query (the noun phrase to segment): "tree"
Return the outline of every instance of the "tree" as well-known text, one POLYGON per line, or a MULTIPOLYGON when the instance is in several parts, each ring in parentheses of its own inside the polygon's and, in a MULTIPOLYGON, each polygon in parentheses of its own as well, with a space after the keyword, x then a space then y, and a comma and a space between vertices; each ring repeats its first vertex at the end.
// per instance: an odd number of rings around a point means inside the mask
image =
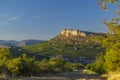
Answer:
POLYGON ((87 69, 94 71, 100 74, 106 73, 107 71, 106 70, 105 59, 103 54, 100 54, 96 61, 97 62, 92 63, 87 65, 86 68, 87 69))
POLYGON ((34 58, 27 57, 27 55, 26 54, 22 54, 21 56, 17 58, 13 58, 8 61, 7 67, 8 69, 11 73, 11 74, 17 76, 15 75, 20 76, 18 75, 27 76, 31 76, 35 74, 36 74, 37 70, 36 72, 36 66, 34 58))
POLYGON ((107 37, 108 38, 104 39, 104 43, 103 44, 106 49, 106 53, 105 57, 107 68, 108 71, 112 71, 119 70, 120 68, 120 25, 119 24, 115 24, 107 23, 108 29, 109 27, 109 32, 107 37))
POLYGON ((7 65, 9 60, 10 60, 11 56, 9 48, 0 48, 0 73, 4 73, 6 76, 8 74, 8 70, 6 66, 7 65))
POLYGON ((107 4, 113 4, 118 3, 118 0, 98 0, 98 3, 103 10, 106 11, 108 10, 107 4))
POLYGON ((40 73, 46 73, 50 71, 51 69, 49 65, 49 61, 46 60, 46 59, 42 59, 44 60, 37 62, 37 64, 39 68, 40 69, 38 69, 40 73))
POLYGON ((7 66, 8 70, 10 71, 12 75, 17 75, 21 72, 19 71, 20 69, 21 63, 20 58, 14 58, 10 60, 9 59, 7 66))
POLYGON ((7 48, 0 48, 0 65, 5 64, 7 61, 8 60, 11 58, 10 50, 7 48))
MULTIPOLYGON (((105 63, 107 68, 107 71, 115 71, 120 70, 120 11, 118 10, 117 10, 114 12, 118 15, 114 18, 112 18, 110 22, 104 21, 104 23, 108 28, 107 39, 106 37, 103 41, 103 45, 106 49, 105 59, 105 63)), ((101 6, 103 5, 107 8, 102 7, 103 10, 108 9, 107 6, 107 4, 111 4, 118 3, 118 0, 98 0, 98 1, 101 6)))
MULTIPOLYGON (((97 72, 103 73, 104 72, 116 71, 120 71, 120 23, 119 25, 120 21, 120 17, 119 19, 120 13, 119 15, 120 11, 119 11, 115 14, 117 14, 117 17, 115 18, 111 18, 113 19, 109 22, 105 21, 103 23, 107 26, 108 30, 107 37, 103 39, 103 46, 106 50, 105 54, 104 56, 100 56, 96 62, 91 64, 85 67, 87 67, 87 68, 97 72)), ((103 10, 107 10, 108 8, 107 9, 107 4, 111 4, 118 3, 118 0, 98 0, 98 1, 101 6, 103 10), (105 7, 102 7, 103 6, 105 7)))
POLYGON ((20 71, 20 75, 29 76, 34 76, 32 75, 36 74, 36 69, 35 60, 34 56, 33 58, 27 57, 27 55, 26 54, 22 54, 20 58, 20 61, 21 63, 19 71, 20 71))
POLYGON ((64 65, 65 63, 63 59, 59 58, 54 58, 56 59, 52 58, 51 58, 49 62, 49 64, 51 67, 52 71, 56 73, 61 72, 65 71, 64 70, 64 65))

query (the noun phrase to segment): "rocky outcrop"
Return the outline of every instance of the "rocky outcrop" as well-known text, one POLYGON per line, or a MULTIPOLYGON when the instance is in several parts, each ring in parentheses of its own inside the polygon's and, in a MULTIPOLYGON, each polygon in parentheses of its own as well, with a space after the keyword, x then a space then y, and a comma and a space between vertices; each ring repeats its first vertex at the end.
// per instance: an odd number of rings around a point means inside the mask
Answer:
POLYGON ((102 36, 106 34, 102 33, 98 33, 85 31, 78 30, 70 29, 63 29, 60 34, 68 37, 71 36, 77 36, 86 37, 93 36, 102 35, 102 36))

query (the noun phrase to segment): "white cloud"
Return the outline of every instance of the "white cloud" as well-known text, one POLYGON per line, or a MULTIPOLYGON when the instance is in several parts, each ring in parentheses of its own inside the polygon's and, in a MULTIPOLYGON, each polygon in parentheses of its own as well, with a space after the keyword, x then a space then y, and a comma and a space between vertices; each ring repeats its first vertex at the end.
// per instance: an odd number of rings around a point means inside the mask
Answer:
POLYGON ((11 21, 16 20, 20 17, 14 13, 10 12, 2 12, 4 13, 0 13, 0 18, 5 21, 8 20, 6 21, 11 21))
POLYGON ((12 21, 18 19, 20 17, 16 16, 13 16, 6 19, 7 20, 12 21))

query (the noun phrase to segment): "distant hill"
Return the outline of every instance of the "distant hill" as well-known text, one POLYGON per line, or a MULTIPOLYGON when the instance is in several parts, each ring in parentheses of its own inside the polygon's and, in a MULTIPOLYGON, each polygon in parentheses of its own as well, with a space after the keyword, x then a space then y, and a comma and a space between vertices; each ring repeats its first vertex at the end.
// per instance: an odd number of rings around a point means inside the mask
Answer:
POLYGON ((44 40, 38 40, 31 39, 27 40, 18 41, 12 40, 0 40, 0 47, 9 46, 28 46, 33 45, 39 43, 44 42, 44 40))
POLYGON ((36 44, 43 42, 44 42, 44 40, 40 40, 30 39, 29 40, 25 40, 19 41, 18 45, 21 46, 28 46, 36 44))
POLYGON ((104 52, 104 50, 101 46, 101 39, 106 36, 105 35, 104 33, 98 33, 90 32, 82 31, 82 35, 81 35, 80 30, 73 30, 71 29, 69 30, 65 29, 67 30, 62 30, 60 34, 59 34, 55 37, 52 39, 48 41, 43 42, 35 45, 24 47, 24 50, 29 53, 40 55, 46 55, 51 56, 60 55, 72 57, 82 57, 95 58, 99 53, 104 52), (83 35, 84 33, 84 36, 82 36, 83 35))
POLYGON ((16 45, 20 42, 13 40, 0 40, 0 44, 1 48, 3 46, 18 46, 16 45))

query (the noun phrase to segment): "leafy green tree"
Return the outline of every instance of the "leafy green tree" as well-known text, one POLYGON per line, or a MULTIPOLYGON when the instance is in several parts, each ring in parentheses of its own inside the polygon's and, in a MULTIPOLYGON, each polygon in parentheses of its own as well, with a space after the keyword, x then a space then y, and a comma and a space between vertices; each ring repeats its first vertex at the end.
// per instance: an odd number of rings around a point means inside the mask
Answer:
POLYGON ((12 75, 17 75, 21 72, 19 71, 20 69, 21 63, 20 58, 14 58, 10 60, 9 59, 7 66, 8 70, 10 71, 12 75))
POLYGON ((64 60, 59 58, 57 58, 53 59, 55 58, 51 58, 49 62, 49 64, 51 67, 53 72, 58 73, 59 72, 63 72, 64 70, 64 60))
POLYGON ((10 50, 7 48, 1 48, 0 51, 0 65, 5 64, 7 61, 8 60, 11 58, 10 50))
POLYGON ((11 57, 10 51, 9 48, 0 48, 0 73, 4 73, 5 75, 8 74, 8 70, 6 66, 6 65, 11 57))
POLYGON ((20 58, 21 65, 20 68, 20 75, 31 76, 35 74, 35 66, 36 68, 35 63, 35 58, 33 57, 34 58, 27 57, 27 55, 26 54, 22 54, 22 56, 20 58))
POLYGON ((88 69, 96 72, 100 74, 106 73, 107 72, 106 69, 105 61, 104 56, 103 54, 99 54, 101 55, 97 58, 96 62, 86 65, 86 69, 88 69))
POLYGON ((119 59, 120 55, 120 25, 119 24, 115 24, 107 23, 107 25, 109 28, 109 32, 107 37, 104 41, 104 47, 106 47, 106 56, 105 54, 106 63, 108 71, 111 71, 120 70, 120 57, 119 59))
POLYGON ((10 71, 12 75, 19 75, 17 76, 21 75, 26 76, 31 76, 36 74, 36 66, 34 58, 27 57, 27 55, 26 54, 22 54, 21 56, 17 58, 13 58, 8 61, 7 67, 9 71, 10 71))
POLYGON ((39 68, 38 71, 39 69, 39 73, 46 73, 50 71, 51 69, 49 65, 49 61, 46 60, 46 59, 42 59, 44 60, 37 62, 37 64, 39 68))
MULTIPOLYGON (((118 15, 114 18, 112 18, 112 20, 108 22, 106 21, 104 21, 104 23, 107 27, 108 28, 107 39, 106 37, 103 41, 103 45, 106 49, 105 60, 105 64, 107 68, 106 67, 107 71, 115 71, 120 70, 120 57, 119 59, 120 55, 120 10, 115 10, 115 13, 118 15)), ((107 9, 108 9, 107 6, 109 4, 119 3, 119 1, 117 0, 98 0, 101 6, 102 4, 103 6, 103 3, 106 8, 107 9)), ((104 9, 103 7, 102 9, 104 9)))
POLYGON ((118 43, 114 45, 107 51, 105 56, 107 68, 108 71, 115 71, 120 70, 120 50, 119 52, 120 48, 120 43, 118 43))
MULTIPOLYGON (((119 25, 120 20, 119 16, 120 11, 119 10, 117 14, 118 16, 115 18, 111 18, 113 19, 109 22, 104 21, 104 24, 107 26, 108 30, 107 37, 103 39, 103 48, 104 46, 106 50, 106 54, 103 56, 104 55, 100 55, 98 59, 97 58, 96 62, 93 63, 86 66, 87 69, 90 69, 99 73, 103 73, 113 71, 119 71, 120 69, 120 23, 119 25)), ((107 4, 113 4, 118 2, 118 0, 98 0, 99 3, 103 10, 107 10, 108 8, 107 9, 107 4)))

